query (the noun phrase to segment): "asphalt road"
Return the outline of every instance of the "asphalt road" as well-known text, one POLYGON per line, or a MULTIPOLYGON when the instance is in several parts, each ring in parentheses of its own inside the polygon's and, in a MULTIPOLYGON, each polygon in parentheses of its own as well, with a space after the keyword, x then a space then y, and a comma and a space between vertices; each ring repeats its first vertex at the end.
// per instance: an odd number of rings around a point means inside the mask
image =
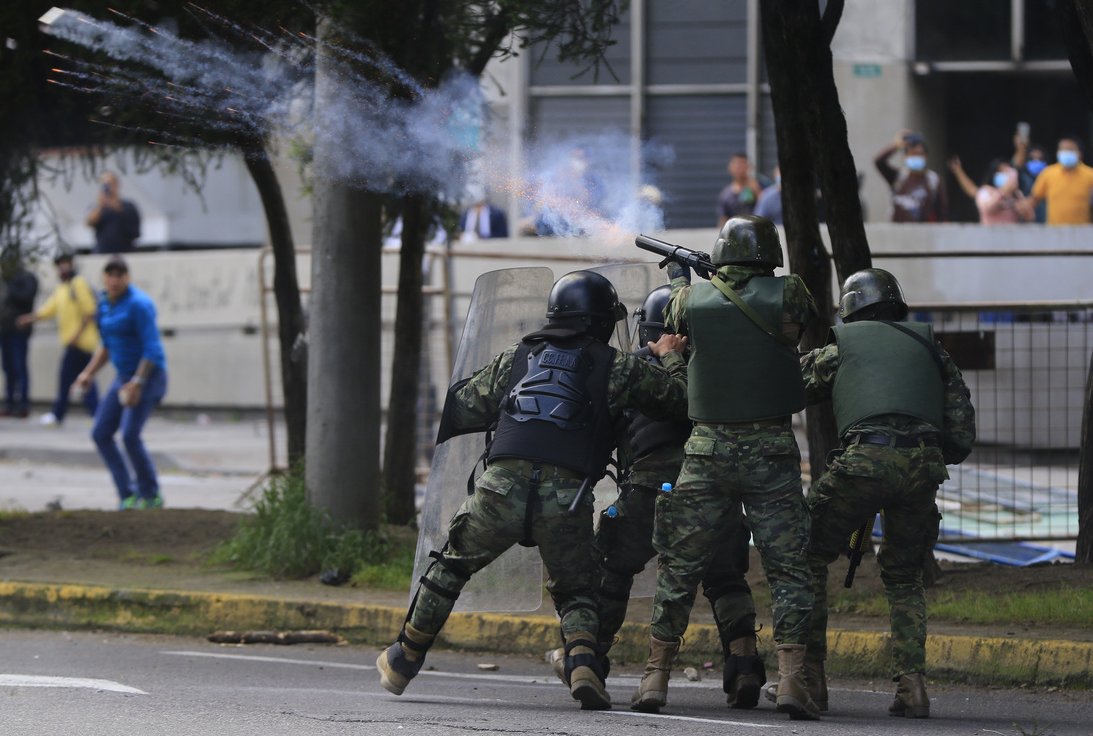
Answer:
POLYGON ((1093 733, 1093 698, 1088 693, 1012 691, 933 687, 933 718, 925 722, 888 718, 888 682, 880 693, 865 683, 833 683, 832 704, 837 710, 820 722, 790 722, 765 703, 754 711, 730 711, 724 707, 719 681, 687 682, 674 678, 669 707, 661 716, 637 715, 624 706, 636 681, 634 669, 611 679, 611 689, 618 705, 610 712, 581 712, 540 660, 435 651, 428 656, 432 671, 423 672, 401 698, 382 691, 373 667, 376 650, 356 647, 225 647, 187 638, 1 630, 0 639, 0 735, 13 736, 148 734, 182 735, 297 734, 592 734, 828 734, 843 735, 908 734, 1038 736, 1093 733), (497 663, 497 671, 479 671, 478 663, 497 663))

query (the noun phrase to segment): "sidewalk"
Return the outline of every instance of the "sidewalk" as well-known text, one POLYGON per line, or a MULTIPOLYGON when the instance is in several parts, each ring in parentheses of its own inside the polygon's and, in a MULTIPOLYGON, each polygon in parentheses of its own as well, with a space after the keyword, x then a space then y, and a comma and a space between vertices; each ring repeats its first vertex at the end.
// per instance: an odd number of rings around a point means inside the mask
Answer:
MULTIPOLYGON (((0 625, 71 628, 103 628, 126 631, 180 633, 204 636, 218 629, 251 630, 331 629, 354 641, 382 645, 392 640, 402 623, 409 590, 383 591, 323 586, 313 580, 276 582, 207 567, 189 560, 155 560, 144 549, 125 555, 97 555, 95 537, 77 554, 60 555, 10 548, 0 527, 0 625)), ((196 509, 239 511, 241 497, 261 476, 267 465, 267 437, 264 419, 190 418, 177 414, 153 417, 144 436, 159 465, 167 511, 155 513, 170 521, 173 510, 196 509)), ((931 623, 928 657, 931 676, 994 684, 1035 684, 1093 686, 1093 630, 1064 630, 1030 621, 1006 626, 972 626, 931 623)), ((90 419, 75 416, 62 428, 44 427, 31 420, 0 420, 0 509, 41 510, 57 498, 64 509, 116 509, 116 494, 90 440, 90 419)), ((539 656, 559 643, 556 618, 548 601, 537 612, 508 614, 456 614, 441 638, 443 646, 539 656)), ((889 676, 886 618, 851 617, 835 611, 831 621, 829 666, 833 673, 872 677, 889 676)), ((721 663, 720 648, 705 599, 699 595, 681 657, 685 664, 721 663)), ((645 597, 632 602, 627 622, 611 655, 619 662, 639 663, 646 653, 651 600, 645 597)), ((126 533, 123 520, 142 517, 104 515, 101 532, 116 546, 126 533)), ((769 612, 760 614, 762 651, 773 661, 769 612)), ((876 576, 875 561, 867 558, 858 578, 876 576)), ((221 514, 216 523, 233 524, 232 518, 221 514)))
MULTIPOLYGON (((251 417, 236 420, 200 414, 189 417, 180 413, 167 417, 156 414, 148 423, 143 436, 160 473, 161 491, 168 508, 238 509, 237 502, 268 468, 268 431, 263 417, 251 417)), ((75 413, 61 426, 43 426, 35 419, 0 419, 0 508, 15 508, 31 511, 45 510, 50 502, 59 502, 64 509, 112 509, 117 507, 117 493, 90 437, 91 418, 75 413)), ((283 442, 283 432, 277 438, 283 442)))

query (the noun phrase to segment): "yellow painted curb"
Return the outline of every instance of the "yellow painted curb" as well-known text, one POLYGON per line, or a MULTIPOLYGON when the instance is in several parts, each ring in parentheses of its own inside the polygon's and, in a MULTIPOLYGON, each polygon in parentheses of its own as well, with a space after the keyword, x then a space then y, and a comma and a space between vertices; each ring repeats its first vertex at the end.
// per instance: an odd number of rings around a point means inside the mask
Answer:
MULTIPOLYGON (((406 612, 396 608, 368 604, 316 603, 248 595, 135 589, 119 590, 95 586, 0 582, 0 624, 32 627, 99 628, 136 632, 204 635, 220 629, 249 630, 329 629, 355 642, 379 645, 394 640, 406 612)), ((981 682, 1006 683, 1093 685, 1093 643, 1084 642, 936 635, 927 640, 927 671, 981 682)), ((484 613, 457 613, 452 615, 441 636, 441 642, 456 648, 538 655, 561 644, 558 623, 553 617, 484 613)), ((887 633, 830 630, 828 661, 831 672, 867 676, 883 676, 892 672, 887 633)), ((682 661, 720 660, 721 647, 715 626, 699 623, 688 628, 681 656, 682 661)), ((627 622, 612 652, 613 659, 634 663, 642 661, 647 653, 648 625, 627 622)), ((763 648, 768 655, 772 646, 768 639, 763 648)))

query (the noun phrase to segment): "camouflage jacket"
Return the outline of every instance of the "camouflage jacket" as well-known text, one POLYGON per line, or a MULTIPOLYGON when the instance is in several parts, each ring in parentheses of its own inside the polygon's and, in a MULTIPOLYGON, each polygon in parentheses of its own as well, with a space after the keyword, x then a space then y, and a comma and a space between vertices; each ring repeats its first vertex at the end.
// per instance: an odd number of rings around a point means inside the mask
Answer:
MULTIPOLYGON (((654 419, 687 420, 687 399, 686 362, 678 352, 671 352, 661 358, 662 368, 635 356, 615 351, 608 379, 608 407, 613 423, 620 420, 625 409, 633 408, 654 419)), ((498 419, 508 389, 513 361, 518 345, 513 345, 473 375, 471 379, 448 400, 453 401, 451 418, 456 427, 488 426, 498 419)))
MULTIPOLYGON (((971 451, 976 435, 974 409, 970 400, 970 393, 958 368, 944 348, 937 346, 945 369, 942 448, 946 464, 956 464, 963 461, 971 451)), ((802 356, 802 371, 808 404, 816 403, 830 398, 839 365, 839 352, 837 343, 831 343, 802 356)), ((890 414, 871 417, 854 425, 848 433, 876 433, 907 436, 935 432, 936 428, 919 419, 903 415, 890 414)))
MULTIPOLYGON (((814 300, 804 282, 795 274, 788 274, 785 279, 783 303, 784 307, 783 320, 783 330, 791 339, 798 340, 802 330, 817 313, 814 300)), ((690 291, 689 279, 683 276, 677 276, 671 280, 672 293, 665 317, 666 326, 677 333, 687 335, 687 304, 690 291)), ((741 266, 729 265, 718 268, 718 273, 724 276, 729 286, 739 291, 753 276, 770 276, 770 270, 762 266, 741 266)))

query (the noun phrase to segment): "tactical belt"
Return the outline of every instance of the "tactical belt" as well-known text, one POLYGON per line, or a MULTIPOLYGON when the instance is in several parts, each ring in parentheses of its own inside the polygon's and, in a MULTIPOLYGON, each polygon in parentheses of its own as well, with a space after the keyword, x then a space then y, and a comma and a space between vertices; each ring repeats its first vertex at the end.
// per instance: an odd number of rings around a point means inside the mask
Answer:
POLYGON ((787 416, 755 421, 727 422, 696 422, 696 426, 727 427, 734 429, 756 429, 780 427, 789 427, 792 418, 787 416))
POLYGON ((581 480, 586 476, 582 473, 558 466, 547 464, 543 464, 518 458, 502 457, 491 461, 489 466, 497 466, 518 474, 530 479, 537 470, 541 482, 554 479, 581 480))
POLYGON ((940 441, 937 435, 902 436, 888 435, 876 433, 856 434, 847 445, 857 445, 861 444, 905 449, 909 448, 940 447, 940 441))

